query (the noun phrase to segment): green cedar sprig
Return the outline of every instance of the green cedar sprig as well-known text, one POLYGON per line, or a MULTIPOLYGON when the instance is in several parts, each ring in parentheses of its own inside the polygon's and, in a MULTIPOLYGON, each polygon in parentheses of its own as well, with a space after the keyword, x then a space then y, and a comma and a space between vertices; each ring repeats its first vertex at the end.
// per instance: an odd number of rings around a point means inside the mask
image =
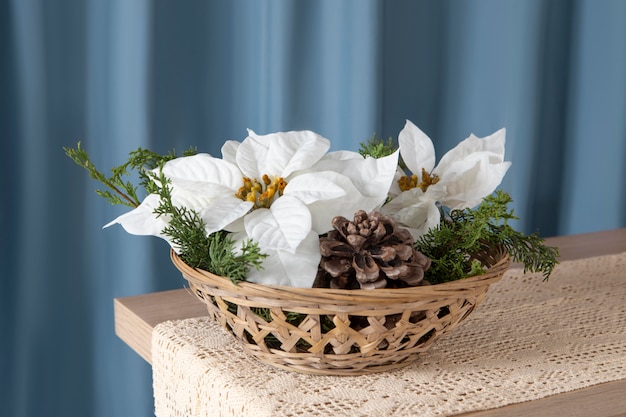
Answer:
MULTIPOLYGON (((360 147, 359 152, 361 156, 365 157, 382 158, 390 155, 399 150, 391 136, 386 142, 376 135, 378 134, 373 134, 368 141, 360 143, 360 147)), ((407 169, 406 163, 403 161, 401 156, 399 156, 398 163, 399 168, 403 170, 407 169)))
MULTIPOLYGON (((65 154, 77 164, 89 172, 89 176, 107 187, 103 190, 97 189, 96 193, 113 205, 123 205, 136 208, 141 202, 138 196, 138 188, 141 187, 148 194, 154 193, 158 187, 151 179, 149 172, 168 161, 176 158, 176 152, 172 151, 165 155, 160 155, 154 152, 141 148, 130 152, 128 160, 123 164, 112 168, 110 177, 98 170, 91 161, 88 154, 81 146, 79 141, 76 148, 63 147, 65 154), (139 178, 139 185, 134 185, 128 178, 132 173, 136 173, 139 178)), ((197 153, 194 147, 183 152, 183 156, 189 156, 197 153)))
POLYGON ((391 136, 387 141, 384 141, 375 134, 367 141, 360 144, 359 153, 364 157, 369 156, 375 158, 381 158, 393 154, 397 149, 391 136))
POLYGON ((175 206, 172 202, 172 192, 169 179, 160 170, 158 175, 153 172, 149 173, 156 180, 152 183, 161 184, 157 189, 161 202, 154 212, 158 216, 166 216, 169 220, 168 224, 162 231, 174 245, 178 246, 183 261, 193 267, 210 271, 218 275, 230 278, 234 283, 245 280, 251 266, 259 270, 262 266, 262 260, 267 256, 261 253, 257 243, 250 240, 244 242, 239 253, 236 251, 235 244, 229 233, 222 231, 215 232, 207 236, 205 229, 206 224, 196 211, 187 208, 183 206, 175 206))
POLYGON ((430 230, 416 241, 415 248, 431 258, 432 264, 424 276, 431 284, 455 280, 481 273, 482 267, 473 256, 490 248, 500 246, 508 252, 513 260, 524 264, 524 271, 542 272, 545 280, 547 280, 558 262, 558 248, 546 246, 543 239, 535 233, 528 236, 513 229, 507 222, 518 218, 507 208, 512 199, 506 192, 498 191, 484 199, 476 209, 453 210, 448 213, 441 209, 442 220, 438 226, 430 230))

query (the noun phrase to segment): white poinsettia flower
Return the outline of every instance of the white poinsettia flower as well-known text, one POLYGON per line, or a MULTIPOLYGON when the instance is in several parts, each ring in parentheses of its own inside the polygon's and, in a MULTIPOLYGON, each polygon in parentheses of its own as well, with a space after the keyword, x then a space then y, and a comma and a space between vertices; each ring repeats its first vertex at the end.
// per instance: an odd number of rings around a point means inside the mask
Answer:
POLYGON ((244 177, 244 187, 239 194, 240 198, 253 201, 254 209, 244 219, 244 227, 248 236, 258 244, 262 251, 281 250, 293 253, 310 231, 312 214, 307 205, 312 201, 329 199, 344 195, 344 191, 335 186, 332 182, 298 177, 300 172, 304 172, 324 156, 330 146, 330 141, 311 131, 300 131, 282 132, 265 135, 257 135, 250 129, 248 137, 241 143, 230 141, 222 149, 223 155, 230 160, 234 160, 244 177))
MULTIPOLYGON (((162 169, 163 174, 171 181, 171 188, 172 204, 177 207, 183 207, 195 211, 204 222, 207 235, 223 229, 227 229, 229 225, 245 215, 253 207, 253 203, 236 197, 235 194, 242 185, 242 175, 236 166, 230 163, 206 154, 198 154, 193 156, 181 157, 167 162, 162 169)), ((159 206, 159 195, 153 194, 146 197, 141 205, 131 211, 120 216, 104 227, 119 223, 131 234, 159 236, 168 240, 161 232, 168 222, 167 218, 154 214, 154 210, 159 206)), ((159 169, 153 171, 158 175, 159 169)))
POLYGON ((411 174, 401 176, 390 190, 390 195, 395 196, 382 210, 410 230, 416 239, 438 224, 440 219, 438 204, 454 209, 462 209, 476 206, 485 197, 495 191, 512 163, 504 161, 505 129, 499 130, 486 138, 479 138, 473 135, 464 140, 442 157, 439 163, 435 166, 436 159, 434 147, 430 138, 408 119, 398 138, 401 156, 411 174))
POLYGON ((330 146, 330 142, 318 134, 308 131, 283 132, 260 136, 249 130, 249 136, 241 143, 231 141, 222 148, 223 157, 235 162, 250 183, 250 188, 255 188, 255 209, 245 216, 243 220, 245 233, 247 237, 258 243, 260 250, 270 256, 264 262, 264 271, 251 272, 250 281, 268 283, 273 281, 272 274, 283 282, 289 279, 290 285, 310 287, 314 280, 320 255, 318 243, 311 245, 312 237, 330 231, 332 218, 339 215, 352 216, 357 209, 370 210, 381 205, 385 200, 397 166, 398 154, 376 160, 371 158, 364 158, 358 154, 346 154, 341 158, 326 153, 330 146), (290 266, 294 262, 303 265, 297 269, 290 266), (283 271, 277 275, 277 268, 283 271))

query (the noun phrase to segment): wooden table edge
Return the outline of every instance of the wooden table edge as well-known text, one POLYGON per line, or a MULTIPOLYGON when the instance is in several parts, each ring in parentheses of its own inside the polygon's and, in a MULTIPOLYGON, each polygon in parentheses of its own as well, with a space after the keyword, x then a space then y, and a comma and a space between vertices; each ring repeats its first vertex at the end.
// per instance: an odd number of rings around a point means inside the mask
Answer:
POLYGON ((626 391, 626 379, 613 381, 599 384, 530 401, 506 405, 498 408, 460 414, 459 417, 495 417, 499 416, 516 417, 540 417, 551 416, 584 417, 607 417, 626 416, 626 402, 624 398, 626 391))
MULTIPOLYGON (((206 306, 198 300, 185 288, 114 299, 115 331, 117 336, 149 363, 151 363, 151 337, 154 326, 165 321, 207 316, 206 306)), ((563 415, 574 416, 609 416, 626 415, 626 400, 622 401, 626 393, 626 379, 597 385, 528 402, 513 404, 496 409, 466 413, 462 416, 489 417, 498 415, 517 416, 563 415)), ((546 239, 547 244, 559 247, 561 261, 626 252, 626 228, 575 235, 554 237, 546 239)))

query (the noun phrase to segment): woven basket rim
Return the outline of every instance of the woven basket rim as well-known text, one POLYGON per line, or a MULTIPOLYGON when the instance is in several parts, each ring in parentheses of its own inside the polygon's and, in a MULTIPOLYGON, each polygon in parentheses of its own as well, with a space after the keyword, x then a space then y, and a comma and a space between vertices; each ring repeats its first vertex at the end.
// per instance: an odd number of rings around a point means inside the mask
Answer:
POLYGON ((197 283, 207 285, 242 296, 281 298, 281 294, 285 297, 307 300, 311 297, 320 298, 351 303, 358 302, 380 302, 399 301, 406 298, 411 299, 417 295, 435 293, 440 294, 447 291, 454 292, 478 285, 484 285, 489 281, 498 281, 504 270, 508 269, 511 263, 510 255, 504 250, 498 249, 494 254, 494 264, 488 267, 487 271, 483 274, 437 284, 402 288, 385 288, 373 290, 355 289, 306 288, 275 285, 267 285, 244 281, 235 284, 229 278, 223 277, 202 269, 192 267, 184 262, 172 248, 170 254, 171 260, 175 266, 183 275, 187 279, 197 283))

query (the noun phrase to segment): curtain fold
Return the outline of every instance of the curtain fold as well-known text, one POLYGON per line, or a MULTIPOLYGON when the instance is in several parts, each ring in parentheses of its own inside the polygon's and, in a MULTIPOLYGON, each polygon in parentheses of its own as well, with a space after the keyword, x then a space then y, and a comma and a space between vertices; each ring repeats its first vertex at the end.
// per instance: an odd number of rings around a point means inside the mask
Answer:
POLYGON ((438 1, 326 0, 314 2, 283 0, 202 2, 63 0, 13 0, 0 3, 0 130, 5 147, 0 157, 0 186, 3 192, 0 216, 0 415, 20 417, 45 415, 132 416, 153 414, 151 367, 113 334, 113 298, 182 287, 184 282, 168 260, 165 242, 126 234, 121 227, 101 228, 126 209, 109 206, 93 192, 97 185, 63 154, 62 147, 81 141, 97 165, 105 169, 124 162, 128 152, 142 146, 162 153, 194 147, 217 156, 225 139, 244 140, 247 127, 260 134, 281 130, 312 129, 331 139, 334 147, 355 150, 374 133, 395 139, 408 118, 433 138, 438 158, 471 133, 484 137, 502 127, 507 127, 507 160, 514 162, 501 187, 513 195, 518 229, 548 236, 626 227, 626 3, 619 0, 438 1))
MULTIPOLYGON (((88 179, 80 184, 84 214, 81 225, 83 246, 82 254, 86 265, 82 278, 90 283, 86 295, 92 315, 90 333, 92 343, 90 367, 94 375, 91 381, 93 416, 152 415, 150 366, 140 359, 117 338, 113 337, 113 298, 127 295, 151 292, 159 288, 168 288, 177 284, 172 275, 169 285, 159 284, 159 278, 152 260, 152 247, 155 242, 127 235, 120 227, 102 230, 102 226, 129 209, 109 206, 93 193, 95 184, 88 179)), ((74 140, 80 139, 97 166, 107 169, 125 162, 129 151, 139 147, 151 148, 152 144, 149 135, 148 83, 150 47, 150 2, 143 0, 114 0, 105 2, 93 0, 87 2, 84 10, 86 50, 84 91, 86 103, 86 123, 84 135, 79 138, 68 136, 64 139, 68 146, 75 146, 74 140)), ((75 165, 73 175, 77 174, 75 165)))
POLYGON ((153 2, 151 74, 151 104, 153 114, 167 114, 168 118, 152 118, 152 138, 158 143, 175 143, 185 147, 202 143, 211 154, 218 154, 222 142, 227 139, 242 140, 247 135, 246 128, 262 133, 299 129, 314 129, 337 142, 332 145, 355 148, 373 133, 380 122, 381 96, 380 75, 380 58, 383 2, 369 0, 365 1, 273 2, 252 2, 246 1, 185 3, 153 2))
POLYGON ((579 3, 575 18, 570 68, 571 74, 568 87, 567 118, 563 151, 564 182, 559 194, 558 218, 559 232, 572 233, 597 229, 609 229, 626 222, 626 72, 626 3, 618 1, 607 1, 597 2, 586 0, 579 3))

